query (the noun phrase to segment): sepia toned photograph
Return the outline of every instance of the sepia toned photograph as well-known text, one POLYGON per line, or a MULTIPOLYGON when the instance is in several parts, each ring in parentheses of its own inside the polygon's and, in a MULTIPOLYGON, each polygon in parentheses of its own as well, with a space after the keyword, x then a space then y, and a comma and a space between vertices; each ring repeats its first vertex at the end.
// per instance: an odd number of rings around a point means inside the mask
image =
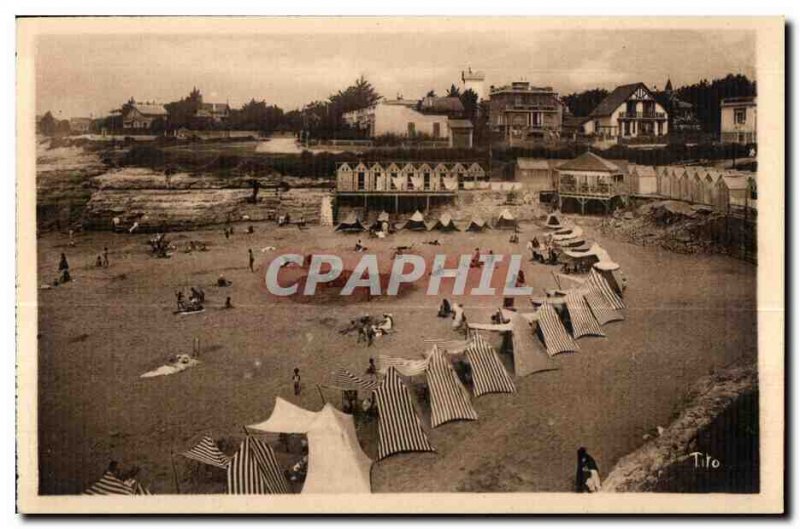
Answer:
POLYGON ((597 18, 179 17, 17 18, 18 388, 18 509, 26 513, 397 513, 570 513, 783 513, 784 20, 780 18, 601 19, 597 18))

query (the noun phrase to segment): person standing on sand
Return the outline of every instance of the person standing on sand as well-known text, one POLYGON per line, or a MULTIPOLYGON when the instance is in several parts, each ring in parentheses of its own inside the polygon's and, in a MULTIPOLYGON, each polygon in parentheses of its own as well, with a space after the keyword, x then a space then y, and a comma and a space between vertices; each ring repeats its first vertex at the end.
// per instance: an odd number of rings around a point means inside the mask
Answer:
POLYGON ((61 283, 71 281, 71 277, 69 273, 69 265, 65 253, 62 252, 60 258, 58 269, 60 277, 61 283))
POLYGON ((580 447, 577 452, 577 463, 575 489, 577 493, 581 493, 585 492, 590 493, 599 491, 601 485, 598 466, 592 456, 588 454, 585 447, 580 447))
POLYGON ((109 266, 108 252, 108 248, 104 246, 103 255, 102 266, 106 268, 110 267, 109 266))
POLYGON ((249 268, 251 272, 254 272, 254 262, 255 260, 254 255, 252 249, 248 249, 249 261, 249 268))
POLYGON ((299 396, 301 392, 301 381, 299 373, 299 368, 294 368, 294 373, 292 378, 294 389, 294 395, 299 396))

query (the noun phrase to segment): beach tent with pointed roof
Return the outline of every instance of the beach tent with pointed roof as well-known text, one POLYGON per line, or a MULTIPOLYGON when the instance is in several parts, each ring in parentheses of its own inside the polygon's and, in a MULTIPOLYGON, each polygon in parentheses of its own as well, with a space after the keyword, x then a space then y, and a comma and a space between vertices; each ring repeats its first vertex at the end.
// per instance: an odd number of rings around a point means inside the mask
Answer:
POLYGON ((227 470, 228 494, 290 494, 290 488, 270 446, 262 441, 248 435, 241 444, 239 449, 230 460, 227 470))
POLYGON ((338 224, 335 231, 352 232, 357 232, 364 231, 365 229, 362 223, 354 213, 350 213, 345 220, 338 224))
POLYGON ((504 209, 499 215, 494 227, 501 228, 516 228, 518 223, 515 217, 511 213, 508 209, 504 209))
POLYGON ((220 468, 226 469, 231 459, 221 451, 216 443, 210 436, 206 435, 192 448, 181 454, 185 457, 206 464, 220 468))
POLYGON ((474 333, 473 339, 465 349, 465 353, 471 368, 474 393, 476 397, 489 393, 515 393, 516 389, 514 384, 493 347, 478 333, 474 333))
POLYGON ((423 214, 418 210, 402 225, 401 229, 406 229, 414 231, 423 231, 427 230, 427 226, 423 214))
POLYGON ((436 451, 430 443, 412 403, 409 391, 394 368, 389 368, 380 386, 375 392, 378 409, 378 459, 383 459, 396 453, 419 451, 436 451))
POLYGON ((576 342, 569 336, 560 318, 548 300, 539 309, 536 314, 538 324, 548 355, 553 356, 560 353, 577 351, 580 349, 576 342))
POLYGON ((371 493, 370 472, 372 461, 363 451, 359 443, 352 415, 343 413, 328 403, 318 412, 311 412, 277 397, 275 407, 272 414, 268 420, 247 428, 264 432, 305 434, 308 439, 308 468, 302 494, 327 493, 343 494, 348 493, 371 493))
POLYGON ((434 347, 426 373, 430 395, 431 415, 431 426, 435 428, 445 423, 456 420, 477 420, 478 416, 470 401, 469 393, 462 385, 449 360, 438 347, 434 347))
POLYGON ((566 294, 566 305, 568 310, 574 338, 579 338, 583 336, 605 336, 593 314, 582 293, 573 288, 566 294))
POLYGON ((625 306, 617 291, 609 284, 605 276, 594 268, 593 267, 586 281, 595 288, 600 291, 610 305, 616 310, 621 310, 625 308, 625 306))
POLYGON ((459 229, 453 220, 450 214, 445 212, 441 214, 439 218, 433 225, 430 229, 448 232, 449 231, 460 231, 459 229))
POLYGON ((465 231, 474 232, 478 232, 483 231, 489 228, 485 221, 479 217, 473 217, 470 221, 465 231))

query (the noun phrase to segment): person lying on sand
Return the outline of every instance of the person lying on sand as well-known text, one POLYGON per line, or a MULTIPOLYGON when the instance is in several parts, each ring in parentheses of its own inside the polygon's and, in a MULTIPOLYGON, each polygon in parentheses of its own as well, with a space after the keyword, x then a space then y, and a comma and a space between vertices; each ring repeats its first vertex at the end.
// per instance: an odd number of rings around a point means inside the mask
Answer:
POLYGON ((383 313, 383 320, 373 327, 376 335, 379 336, 388 334, 393 331, 393 318, 392 314, 388 313, 383 313))
POLYGON ((199 360, 191 358, 189 355, 181 354, 169 359, 166 365, 161 366, 156 369, 140 375, 140 378, 149 378, 174 374, 199 364, 199 360))
POLYGON ((440 246, 441 244, 439 240, 437 239, 433 239, 435 240, 425 241, 425 244, 436 246, 440 246))
POLYGON ((226 279, 223 274, 220 274, 217 280, 217 286, 220 287, 227 287, 232 285, 232 282, 226 279))
POLYGON ((358 239, 357 243, 355 244, 354 251, 359 252, 363 252, 367 250, 367 249, 362 243, 361 239, 358 239))

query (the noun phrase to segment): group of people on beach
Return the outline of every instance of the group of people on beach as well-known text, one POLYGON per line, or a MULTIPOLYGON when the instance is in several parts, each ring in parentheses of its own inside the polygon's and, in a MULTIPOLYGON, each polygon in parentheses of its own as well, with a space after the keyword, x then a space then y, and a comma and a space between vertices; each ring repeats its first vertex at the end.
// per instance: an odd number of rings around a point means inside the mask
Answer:
POLYGON ((358 334, 357 343, 365 343, 367 347, 372 346, 375 338, 389 334, 394 331, 394 318, 392 314, 388 313, 383 313, 382 317, 378 318, 369 315, 365 315, 350 321, 349 324, 340 330, 340 334, 347 335, 357 331, 358 334))

